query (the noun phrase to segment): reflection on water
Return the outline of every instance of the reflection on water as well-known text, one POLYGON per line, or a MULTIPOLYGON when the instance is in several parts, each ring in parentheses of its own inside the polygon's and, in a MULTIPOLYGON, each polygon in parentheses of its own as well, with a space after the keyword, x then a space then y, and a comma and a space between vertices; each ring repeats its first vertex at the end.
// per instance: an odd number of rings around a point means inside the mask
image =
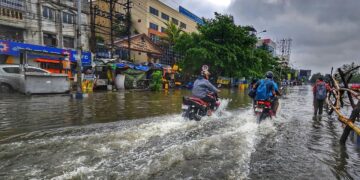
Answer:
MULTIPOLYGON (((29 97, 20 95, 0 96, 0 140, 5 137, 11 135, 39 130, 62 127, 95 123, 101 123, 112 122, 122 120, 127 120, 158 116, 170 114, 180 114, 180 110, 183 96, 192 94, 187 90, 176 90, 172 91, 159 92, 137 91, 101 92, 92 94, 89 98, 84 99, 80 101, 72 99, 67 96, 62 95, 32 96, 29 97)), ((246 107, 250 100, 245 93, 240 93, 234 90, 223 90, 219 97, 234 99, 229 105, 229 109, 235 109, 239 107, 246 107)))
POLYGON ((347 147, 341 146, 339 142, 342 131, 341 125, 335 116, 331 116, 313 117, 312 97, 311 88, 306 86, 296 87, 290 89, 290 93, 282 102, 282 111, 278 114, 287 120, 280 119, 273 123, 278 127, 278 131, 272 136, 268 136, 261 140, 256 148, 258 150, 252 154, 250 179, 260 179, 265 177, 265 179, 356 179, 360 179, 360 159, 359 157, 360 149, 350 141, 347 142, 347 147))
POLYGON ((282 107, 276 118, 257 124, 251 108, 251 103, 246 94, 235 89, 223 90, 221 94, 224 111, 211 117, 204 117, 200 122, 186 121, 180 116, 181 96, 190 95, 190 91, 180 90, 164 92, 105 92, 95 93, 90 97, 81 101, 73 100, 66 96, 33 96, 29 97, 16 95, 0 98, 0 179, 74 179, 247 179, 360 179, 360 149, 349 140, 346 147, 339 144, 342 128, 336 117, 324 116, 320 118, 312 118, 312 94, 309 86, 289 88, 289 93, 280 102, 282 107))

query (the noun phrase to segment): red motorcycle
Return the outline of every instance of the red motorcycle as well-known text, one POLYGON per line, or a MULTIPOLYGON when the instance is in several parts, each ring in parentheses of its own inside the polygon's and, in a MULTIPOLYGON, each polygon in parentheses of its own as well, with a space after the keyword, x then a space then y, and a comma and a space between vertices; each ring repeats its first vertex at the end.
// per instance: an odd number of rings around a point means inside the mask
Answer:
POLYGON ((216 102, 215 108, 213 109, 210 108, 210 103, 208 103, 204 101, 199 98, 193 97, 183 97, 182 112, 182 116, 187 119, 192 120, 200 121, 202 117, 207 115, 208 113, 208 111, 216 111, 220 105, 217 94, 213 94, 214 98, 215 98, 216 102))
POLYGON ((258 100, 255 104, 254 109, 256 116, 258 124, 259 123, 263 120, 264 120, 268 117, 271 118, 276 115, 275 114, 272 109, 272 103, 270 101, 258 100))

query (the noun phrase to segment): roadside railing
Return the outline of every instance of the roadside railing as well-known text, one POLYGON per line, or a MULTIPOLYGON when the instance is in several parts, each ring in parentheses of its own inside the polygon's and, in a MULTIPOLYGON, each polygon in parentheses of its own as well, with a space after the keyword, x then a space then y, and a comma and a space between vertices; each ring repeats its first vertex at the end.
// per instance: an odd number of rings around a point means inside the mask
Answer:
POLYGON ((347 139, 347 138, 352 130, 360 136, 360 127, 356 126, 355 121, 359 119, 360 109, 360 93, 353 90, 349 88, 349 83, 352 77, 352 73, 356 71, 360 66, 357 66, 345 72, 339 68, 337 73, 331 76, 330 83, 331 90, 328 96, 326 101, 328 106, 328 114, 331 115, 334 111, 337 115, 339 120, 346 125, 343 131, 340 141, 344 145, 347 139), (350 117, 345 116, 341 110, 345 103, 345 98, 351 107, 352 111, 350 117))

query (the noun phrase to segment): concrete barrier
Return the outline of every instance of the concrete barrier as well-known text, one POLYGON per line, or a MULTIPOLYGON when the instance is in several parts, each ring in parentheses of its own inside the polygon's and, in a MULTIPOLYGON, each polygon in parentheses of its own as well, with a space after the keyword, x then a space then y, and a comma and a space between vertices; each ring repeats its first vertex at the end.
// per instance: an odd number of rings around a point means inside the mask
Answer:
POLYGON ((48 74, 34 73, 26 72, 24 76, 24 85, 21 89, 20 87, 20 92, 26 94, 37 94, 64 93, 68 93, 70 90, 70 82, 68 76, 65 74, 48 74))

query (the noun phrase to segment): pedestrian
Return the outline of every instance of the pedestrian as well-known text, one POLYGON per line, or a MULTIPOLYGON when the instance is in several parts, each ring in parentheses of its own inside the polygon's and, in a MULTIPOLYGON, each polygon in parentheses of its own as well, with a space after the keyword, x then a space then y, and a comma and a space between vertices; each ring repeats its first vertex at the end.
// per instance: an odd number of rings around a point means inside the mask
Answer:
POLYGON ((325 83, 322 77, 319 77, 314 86, 313 87, 313 92, 314 98, 313 102, 314 110, 314 116, 321 115, 322 115, 323 109, 323 105, 325 100, 327 96, 327 92, 331 91, 329 85, 325 83))

